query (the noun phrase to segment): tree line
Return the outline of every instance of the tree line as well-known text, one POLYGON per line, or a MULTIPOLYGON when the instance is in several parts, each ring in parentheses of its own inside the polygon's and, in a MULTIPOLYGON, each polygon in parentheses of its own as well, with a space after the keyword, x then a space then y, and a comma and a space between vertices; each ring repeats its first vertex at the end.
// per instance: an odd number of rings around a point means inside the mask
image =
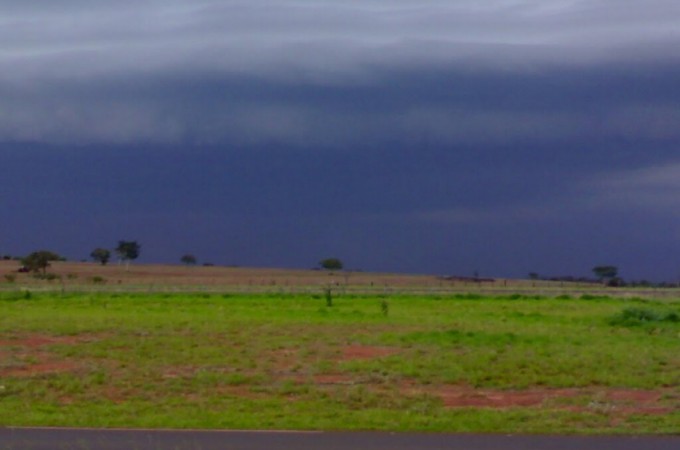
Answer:
POLYGON ((666 282, 656 283, 646 280, 626 280, 619 275, 619 270, 617 266, 609 265, 598 265, 591 269, 595 278, 567 276, 541 276, 534 272, 529 273, 529 279, 533 280, 554 281, 565 282, 596 283, 605 285, 609 287, 676 287, 680 286, 678 283, 674 283, 666 282))
MULTIPOLYGON (((22 266, 19 271, 22 272, 31 272, 40 275, 46 275, 46 271, 52 262, 57 261, 65 261, 65 258, 52 251, 46 250, 39 250, 31 253, 24 257, 19 259, 22 266)), ((129 263, 139 257, 141 250, 141 245, 136 241, 132 241, 120 240, 114 250, 120 261, 125 263, 128 269, 129 263)), ((103 265, 107 265, 113 253, 108 249, 99 246, 90 253, 90 257, 95 261, 103 265)), ((6 257, 3 259, 12 259, 6 257)))
MULTIPOLYGON (((92 250, 89 257, 94 261, 104 266, 108 264, 114 254, 118 256, 119 262, 126 263, 126 269, 129 268, 129 263, 138 258, 141 252, 141 245, 136 241, 132 241, 120 240, 112 252, 109 248, 99 247, 92 250)), ((2 256, 3 260, 16 260, 20 261, 21 265, 19 272, 31 272, 41 276, 45 276, 50 263, 56 261, 66 261, 66 259, 55 252, 47 250, 41 250, 32 252, 25 257, 15 258, 9 255, 2 256)), ((333 257, 322 259, 319 263, 319 267, 326 270, 342 270, 344 266, 342 261, 338 258, 333 257)), ((186 265, 197 265, 198 259, 192 254, 183 254, 179 261, 186 265)), ((213 264, 204 262, 204 266, 212 266, 213 264)))

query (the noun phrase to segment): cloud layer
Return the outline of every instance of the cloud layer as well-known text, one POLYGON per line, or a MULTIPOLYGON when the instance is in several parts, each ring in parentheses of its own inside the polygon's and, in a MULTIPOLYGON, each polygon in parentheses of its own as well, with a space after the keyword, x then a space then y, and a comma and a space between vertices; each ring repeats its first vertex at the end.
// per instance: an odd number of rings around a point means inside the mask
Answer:
MULTIPOLYGON (((343 252, 369 269, 473 272, 521 275, 540 266, 557 273, 601 262, 639 265, 650 274, 666 251, 680 250, 675 215, 680 134, 680 3, 674 0, 519 0, 459 1, 351 0, 131 1, 0 1, 0 206, 21 252, 56 241, 82 253, 81 240, 140 236, 161 260, 186 249, 172 247, 182 240, 219 262, 222 250, 244 264, 313 264, 321 254, 343 252), (27 174, 42 182, 33 189, 23 189, 27 174), (72 229, 75 221, 86 224, 87 232, 72 229), (61 225, 52 218, 67 216, 61 225)), ((666 275, 676 270, 665 262, 666 275)))
POLYGON ((603 0, 519 1, 499 0, 486 2, 425 0, 416 3, 399 0, 331 0, 322 2, 298 0, 198 1, 147 1, 97 2, 60 2, 57 8, 52 2, 2 2, 1 37, 4 44, 2 60, 4 77, 21 76, 46 77, 143 73, 181 68, 276 76, 333 78, 367 71, 376 66, 386 66, 463 63, 529 69, 538 63, 563 64, 667 59, 680 40, 677 20, 680 16, 680 6, 672 0, 651 0, 643 3, 631 0, 603 0))
MULTIPOLYGON (((603 64, 613 64, 621 72, 662 64, 673 67, 678 60, 680 5, 673 1, 653 0, 647 2, 603 0, 593 1, 447 1, 306 1, 302 0, 170 1, 81 2, 3 2, 0 6, 0 99, 0 140, 74 143, 183 142, 232 142, 244 144, 271 142, 349 145, 386 135, 387 129, 398 130, 397 140, 420 134, 436 141, 469 143, 488 140, 564 138, 601 132, 675 138, 678 101, 627 102, 640 80, 629 80, 616 111, 597 110, 566 111, 554 104, 532 109, 522 108, 522 102, 542 94, 550 78, 566 70, 576 79, 593 75, 603 64), (484 89, 493 89, 506 77, 523 77, 523 81, 505 84, 513 93, 499 91, 490 103, 484 89), (471 105, 465 95, 487 97, 487 103, 471 105), (355 104, 340 101, 344 94, 356 99, 355 104), (391 95, 399 99, 391 105, 383 100, 391 95)), ((598 95, 599 86, 582 86, 577 95, 598 95)), ((568 80, 561 79, 555 88, 568 88, 568 80)))

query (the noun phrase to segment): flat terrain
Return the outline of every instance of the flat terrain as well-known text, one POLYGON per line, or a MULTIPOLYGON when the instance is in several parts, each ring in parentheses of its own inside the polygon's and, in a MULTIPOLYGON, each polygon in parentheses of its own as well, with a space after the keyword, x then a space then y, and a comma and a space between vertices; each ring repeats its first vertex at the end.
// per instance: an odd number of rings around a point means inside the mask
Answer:
POLYGON ((559 296, 587 294, 623 297, 680 298, 680 289, 608 288, 598 284, 504 279, 482 279, 478 281, 463 277, 453 278, 431 275, 377 273, 354 271, 334 271, 231 267, 133 264, 128 267, 114 263, 104 266, 93 263, 69 262, 54 262, 47 272, 53 276, 51 280, 38 279, 30 274, 17 273, 20 264, 16 261, 0 261, 0 291, 11 291, 23 288, 35 290, 69 291, 132 292, 228 292, 239 293, 280 292, 317 293, 328 287, 340 292, 395 294, 410 292, 423 294, 450 293, 512 294, 559 296))
POLYGON ((667 299, 663 301, 593 297, 554 298, 468 294, 350 294, 337 290, 329 300, 319 288, 312 293, 200 293, 46 292, 19 289, 0 294, 0 425, 163 428, 354 430, 521 433, 630 433, 677 433, 680 429, 680 300, 667 299))

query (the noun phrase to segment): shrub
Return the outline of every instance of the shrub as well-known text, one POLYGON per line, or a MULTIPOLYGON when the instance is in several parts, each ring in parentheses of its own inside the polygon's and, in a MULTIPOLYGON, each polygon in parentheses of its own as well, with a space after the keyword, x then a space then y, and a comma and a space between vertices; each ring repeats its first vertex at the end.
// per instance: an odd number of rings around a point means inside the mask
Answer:
POLYGON ((47 267, 49 267, 51 261, 57 261, 62 260, 62 257, 53 252, 45 250, 36 251, 21 259, 22 266, 35 273, 41 273, 45 276, 47 267))
POLYGON ((326 287, 324 290, 325 298, 327 307, 332 307, 333 305, 332 289, 330 287, 326 287))
POLYGON ((382 313, 386 318, 389 314, 389 304, 387 300, 386 299, 382 299, 380 303, 381 311, 382 313))
POLYGON ((4 277, 8 283, 14 283, 16 280, 16 275, 14 274, 5 274, 4 277))
POLYGON ((53 273, 38 273, 40 272, 32 274, 34 275, 32 276, 37 279, 49 281, 61 280, 61 276, 53 273))
POLYGON ((665 322, 672 323, 676 323, 680 322, 680 316, 677 312, 671 311, 660 311, 647 308, 625 308, 622 312, 610 319, 609 323, 613 325, 628 326, 638 326, 653 323, 660 323, 665 322))
POLYGON ((94 276, 90 278, 90 281, 94 284, 104 284, 106 283, 106 279, 100 276, 94 276))
POLYGON ((323 269, 328 270, 342 270, 343 266, 343 264, 341 260, 337 258, 326 258, 319 262, 319 264, 323 269))

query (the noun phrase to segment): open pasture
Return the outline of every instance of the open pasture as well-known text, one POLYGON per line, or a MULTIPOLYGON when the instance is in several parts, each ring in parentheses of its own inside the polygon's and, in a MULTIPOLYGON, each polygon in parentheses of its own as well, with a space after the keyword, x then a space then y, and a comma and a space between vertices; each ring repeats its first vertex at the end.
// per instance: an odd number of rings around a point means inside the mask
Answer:
POLYGON ((600 298, 483 297, 476 295, 334 295, 331 302, 322 294, 303 294, 41 293, 14 290, 0 295, 0 425, 265 429, 304 429, 543 433, 677 433, 680 429, 680 301, 600 298))
POLYGON ((114 263, 104 266, 99 264, 83 262, 53 262, 48 270, 48 279, 41 279, 26 273, 17 273, 18 261, 0 261, 0 291, 14 291, 22 288, 44 291, 81 292, 153 292, 272 293, 306 293, 315 294, 328 287, 340 293, 370 293, 388 295, 408 293, 417 294, 463 294, 471 292, 483 295, 503 295, 512 294, 556 296, 589 294, 621 297, 680 298, 680 288, 614 288, 595 283, 559 282, 542 280, 498 279, 482 278, 475 282, 472 278, 428 275, 364 272, 355 270, 335 271, 293 269, 149 264, 133 264, 128 268, 114 263))

